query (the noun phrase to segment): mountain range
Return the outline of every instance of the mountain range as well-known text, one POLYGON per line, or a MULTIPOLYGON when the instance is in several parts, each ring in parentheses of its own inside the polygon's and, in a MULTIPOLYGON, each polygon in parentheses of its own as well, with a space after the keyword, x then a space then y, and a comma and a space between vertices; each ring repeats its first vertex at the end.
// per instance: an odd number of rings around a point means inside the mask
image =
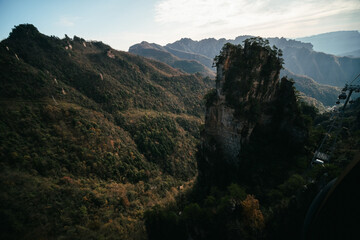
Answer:
MULTIPOLYGON (((339 57, 332 55, 314 51, 312 43, 304 43, 296 40, 292 40, 281 38, 268 38, 269 43, 276 46, 283 51, 284 65, 284 69, 281 75, 288 75, 296 81, 295 85, 304 95, 318 102, 316 105, 332 106, 337 97, 339 89, 335 87, 342 87, 346 81, 350 80, 356 75, 360 65, 360 58, 339 57)), ((242 44, 244 40, 252 36, 239 36, 233 40, 221 39, 217 40, 213 38, 198 41, 194 41, 188 38, 184 38, 178 41, 162 46, 152 43, 143 42, 130 47, 129 52, 161 61, 175 67, 180 68, 186 72, 193 73, 195 67, 202 75, 212 76, 211 72, 214 57, 219 53, 223 45, 228 42, 234 44, 242 44), (189 65, 173 64, 179 61, 179 58, 194 63, 193 68, 189 68, 189 65)))
MULTIPOLYGON (((359 37, 359 32, 355 31, 339 32, 317 35, 312 38, 302 38, 305 42, 302 41, 282 38, 267 38, 271 46, 274 45, 283 50, 283 55, 285 62, 284 67, 296 74, 305 75, 312 78, 319 83, 342 87, 344 83, 357 75, 357 70, 360 65, 359 59, 346 57, 338 57, 333 55, 334 51, 315 48, 313 44, 324 46, 331 44, 343 48, 341 53, 345 53, 351 51, 357 52, 360 46, 359 37), (324 39, 318 44, 314 39, 319 39, 324 39)), ((222 38, 217 40, 213 38, 205 39, 199 41, 195 41, 188 38, 184 38, 164 46, 168 50, 173 50, 200 55, 202 59, 207 56, 206 61, 202 60, 201 63, 210 68, 212 67, 212 60, 220 51, 223 45, 228 42, 234 44, 242 44, 245 39, 252 37, 248 35, 239 36, 234 39, 228 39, 222 38)))

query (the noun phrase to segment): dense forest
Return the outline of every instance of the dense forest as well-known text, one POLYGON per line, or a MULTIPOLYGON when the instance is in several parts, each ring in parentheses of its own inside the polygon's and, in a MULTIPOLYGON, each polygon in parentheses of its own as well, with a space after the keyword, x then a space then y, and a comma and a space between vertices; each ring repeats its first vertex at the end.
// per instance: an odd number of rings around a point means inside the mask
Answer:
POLYGON ((203 121, 203 95, 214 85, 214 81, 197 74, 185 74, 167 65, 113 49, 101 42, 88 42, 78 37, 60 39, 43 35, 32 25, 24 24, 14 28, 9 37, 0 43, 0 149, 1 169, 0 218, 1 224, 0 239, 145 239, 146 235, 142 218, 144 211, 152 206, 172 201, 177 194, 191 186, 197 172, 195 155, 200 136, 198 130, 203 121))

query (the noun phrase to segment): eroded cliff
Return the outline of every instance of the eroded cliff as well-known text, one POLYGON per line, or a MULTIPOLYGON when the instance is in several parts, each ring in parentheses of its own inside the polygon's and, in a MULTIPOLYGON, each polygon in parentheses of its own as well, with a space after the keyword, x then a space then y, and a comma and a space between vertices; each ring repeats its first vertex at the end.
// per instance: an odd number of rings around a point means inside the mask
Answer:
MULTIPOLYGON (((217 70, 216 89, 208 93, 206 97, 206 112, 205 127, 203 134, 201 155, 199 163, 200 179, 203 177, 212 181, 222 182, 226 178, 232 179, 230 169, 234 170, 232 174, 238 174, 237 170, 244 160, 242 156, 243 147, 254 143, 252 139, 257 136, 265 134, 262 138, 267 139, 266 134, 280 134, 284 139, 289 138, 293 143, 305 141, 306 133, 302 128, 304 124, 301 119, 293 86, 293 82, 285 78, 280 79, 279 74, 282 64, 282 52, 275 47, 271 48, 266 40, 259 38, 254 38, 244 41, 244 47, 238 45, 226 44, 219 55, 215 59, 217 70)), ((272 141, 271 136, 268 140, 272 141)))

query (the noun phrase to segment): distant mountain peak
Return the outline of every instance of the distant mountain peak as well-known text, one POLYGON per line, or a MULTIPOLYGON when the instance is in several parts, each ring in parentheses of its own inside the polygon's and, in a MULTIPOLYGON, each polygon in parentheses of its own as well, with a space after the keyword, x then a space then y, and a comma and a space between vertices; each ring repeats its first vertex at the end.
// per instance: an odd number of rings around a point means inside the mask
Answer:
POLYGON ((182 38, 178 41, 194 41, 190 38, 182 38))

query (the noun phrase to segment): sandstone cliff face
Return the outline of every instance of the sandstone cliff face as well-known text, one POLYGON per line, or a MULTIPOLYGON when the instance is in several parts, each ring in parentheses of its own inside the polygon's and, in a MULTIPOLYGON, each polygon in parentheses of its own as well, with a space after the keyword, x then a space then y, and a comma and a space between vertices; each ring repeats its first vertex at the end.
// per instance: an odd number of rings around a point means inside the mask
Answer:
POLYGON ((217 60, 217 76, 216 93, 214 92, 213 101, 206 107, 205 132, 203 142, 207 147, 213 148, 210 143, 210 138, 216 141, 216 148, 221 148, 224 158, 231 163, 237 163, 242 144, 248 142, 254 128, 259 123, 265 123, 271 120, 271 115, 267 114, 265 110, 269 103, 273 102, 277 94, 279 83, 279 65, 272 69, 268 68, 277 60, 271 49, 259 48, 255 46, 243 49, 239 46, 230 45, 226 45, 217 60))

